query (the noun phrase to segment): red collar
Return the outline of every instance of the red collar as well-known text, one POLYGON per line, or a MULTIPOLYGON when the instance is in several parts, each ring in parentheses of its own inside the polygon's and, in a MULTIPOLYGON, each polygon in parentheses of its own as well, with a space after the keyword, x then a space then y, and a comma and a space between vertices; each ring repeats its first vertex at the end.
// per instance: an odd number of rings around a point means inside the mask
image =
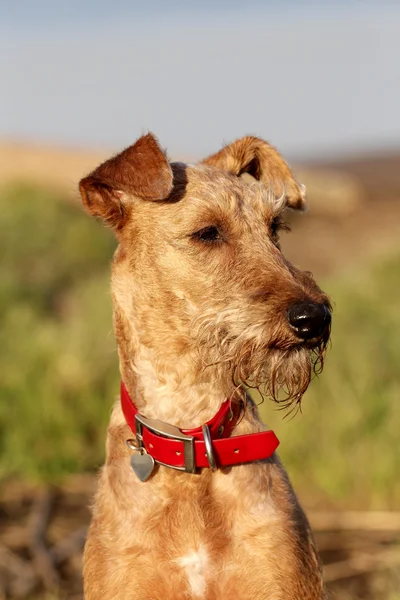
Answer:
MULTIPOLYGON (((139 414, 129 395, 124 383, 121 380, 121 406, 126 421, 136 438, 137 447, 132 449, 139 450, 141 455, 146 454, 156 462, 175 469, 193 473, 199 468, 211 467, 213 469, 270 458, 279 445, 279 441, 273 431, 265 431, 244 435, 229 437, 237 423, 241 413, 241 405, 226 399, 214 417, 203 426, 193 429, 181 429, 155 419, 148 419, 139 414)), ((132 461, 132 467, 136 470, 132 461)))

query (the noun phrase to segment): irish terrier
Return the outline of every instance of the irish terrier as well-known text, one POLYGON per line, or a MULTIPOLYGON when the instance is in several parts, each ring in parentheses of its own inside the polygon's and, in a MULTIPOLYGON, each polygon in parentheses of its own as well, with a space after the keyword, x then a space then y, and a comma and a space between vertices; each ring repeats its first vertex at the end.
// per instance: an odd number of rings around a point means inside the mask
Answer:
POLYGON ((148 134, 118 155, 105 162, 79 183, 85 209, 112 227, 119 242, 112 265, 112 291, 115 331, 122 375, 121 400, 114 407, 108 432, 106 464, 102 470, 84 557, 84 583, 86 600, 179 600, 183 599, 288 600, 319 600, 325 597, 321 568, 310 527, 275 451, 278 442, 272 431, 265 430, 244 385, 258 386, 265 395, 297 405, 306 389, 314 370, 321 367, 330 329, 330 304, 309 273, 300 271, 285 259, 279 247, 279 230, 283 227, 282 214, 286 208, 305 209, 305 191, 276 150, 255 136, 242 138, 196 165, 170 162, 153 135, 148 134))

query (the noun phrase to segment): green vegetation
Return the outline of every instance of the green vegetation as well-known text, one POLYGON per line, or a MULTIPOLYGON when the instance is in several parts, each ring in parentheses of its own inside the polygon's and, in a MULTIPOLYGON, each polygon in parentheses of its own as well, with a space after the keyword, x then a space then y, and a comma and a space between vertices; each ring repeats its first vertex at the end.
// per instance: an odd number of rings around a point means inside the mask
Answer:
MULTIPOLYGON (((28 479, 58 481, 70 472, 93 469, 102 463, 105 432, 113 397, 118 394, 118 368, 111 323, 111 307, 108 293, 109 263, 115 244, 112 235, 86 216, 79 207, 36 189, 15 187, 0 194, 0 338, 1 350, 0 373, 0 478, 16 475, 28 479)), ((359 508, 393 508, 400 505, 400 483, 396 474, 400 460, 398 433, 400 429, 400 313, 398 309, 400 254, 363 271, 355 270, 344 279, 327 281, 324 286, 334 299, 335 309, 332 342, 323 376, 313 382, 303 401, 303 414, 287 420, 271 401, 261 405, 263 417, 273 426, 281 440, 281 455, 301 496, 311 502, 324 501, 359 508)))
POLYGON ((100 463, 103 452, 105 428, 112 398, 118 391, 117 362, 111 323, 111 306, 108 294, 109 264, 115 243, 110 232, 104 230, 82 212, 79 207, 38 190, 20 187, 6 190, 0 196, 0 342, 1 352, 0 373, 1 385, 0 408, 0 476, 17 475, 27 478, 53 481, 68 473, 93 468, 100 463))

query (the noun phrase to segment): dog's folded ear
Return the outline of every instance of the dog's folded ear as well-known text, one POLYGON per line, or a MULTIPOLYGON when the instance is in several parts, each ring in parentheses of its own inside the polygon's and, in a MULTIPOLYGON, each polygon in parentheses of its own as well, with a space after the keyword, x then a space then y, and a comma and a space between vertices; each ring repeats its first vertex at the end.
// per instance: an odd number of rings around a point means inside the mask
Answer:
POLYGON ((285 195, 287 206, 297 210, 305 210, 307 206, 305 186, 297 182, 288 165, 276 149, 260 138, 250 136, 246 136, 226 146, 217 153, 208 157, 200 162, 231 172, 239 177, 246 174, 268 186, 272 186, 276 196, 285 195))
POLYGON ((102 164, 85 178, 80 181, 79 188, 84 206, 89 213, 102 219, 110 226, 118 229, 124 225, 128 217, 133 197, 145 200, 155 201, 167 198, 172 191, 173 183, 173 177, 171 168, 165 153, 160 147, 155 137, 149 133, 139 139, 136 143, 102 164))

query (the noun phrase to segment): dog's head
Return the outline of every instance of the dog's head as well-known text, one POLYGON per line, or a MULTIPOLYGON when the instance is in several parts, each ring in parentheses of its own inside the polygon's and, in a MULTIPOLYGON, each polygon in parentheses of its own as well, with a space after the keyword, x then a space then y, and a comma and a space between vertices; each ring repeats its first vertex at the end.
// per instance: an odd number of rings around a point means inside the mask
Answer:
POLYGON ((283 226, 282 215, 286 209, 305 210, 305 188, 297 183, 287 164, 273 147, 256 137, 242 138, 196 165, 170 163, 154 136, 148 134, 118 155, 107 161, 79 183, 85 209, 113 228, 120 243, 114 258, 112 284, 115 311, 114 320, 123 370, 127 370, 138 347, 145 346, 171 364, 188 355, 201 362, 203 368, 213 366, 235 380, 265 385, 268 394, 277 399, 282 388, 286 393, 286 400, 299 401, 309 383, 313 368, 321 366, 330 328, 330 304, 309 273, 299 271, 284 258, 279 247, 279 231, 283 226))

